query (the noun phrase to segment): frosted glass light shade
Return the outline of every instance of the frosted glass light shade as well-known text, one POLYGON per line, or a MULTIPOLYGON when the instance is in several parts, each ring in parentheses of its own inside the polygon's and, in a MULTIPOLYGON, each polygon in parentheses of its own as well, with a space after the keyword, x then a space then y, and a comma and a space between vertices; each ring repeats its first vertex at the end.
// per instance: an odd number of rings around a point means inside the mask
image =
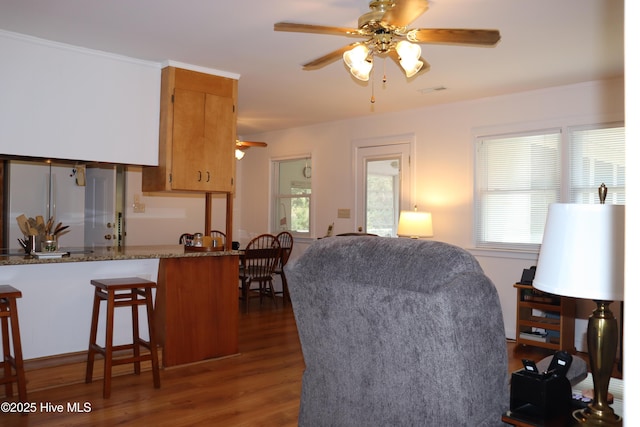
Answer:
POLYGON ((598 204, 564 204, 556 203, 549 206, 542 244, 533 285, 536 289, 553 294, 586 299, 609 301, 623 301, 624 285, 624 232, 625 210, 624 205, 598 204))
POLYGON ((400 65, 405 71, 407 77, 412 77, 422 68, 423 62, 419 60, 421 53, 421 48, 419 45, 408 42, 409 41, 402 40, 396 44, 395 48, 400 59, 400 65))
POLYGON ((350 68, 357 64, 365 61, 369 53, 369 49, 364 45, 357 45, 352 49, 343 53, 343 59, 346 65, 350 68))
POLYGON ((361 62, 363 63, 358 64, 350 69, 351 74, 358 79, 362 81, 368 81, 369 77, 372 67, 372 63, 368 61, 361 62))
POLYGON ((365 45, 358 45, 343 54, 343 60, 348 67, 352 75, 358 79, 364 81, 368 81, 373 64, 368 58, 370 51, 365 45))
POLYGON ((432 218, 431 213, 414 211, 401 211, 398 224, 397 235, 401 237, 410 237, 414 238, 427 237, 432 237, 433 235, 432 218))
POLYGON ((402 67, 405 71, 405 73, 408 78, 412 77, 420 71, 423 65, 423 62, 418 60, 404 61, 406 60, 400 60, 400 63, 402 67))

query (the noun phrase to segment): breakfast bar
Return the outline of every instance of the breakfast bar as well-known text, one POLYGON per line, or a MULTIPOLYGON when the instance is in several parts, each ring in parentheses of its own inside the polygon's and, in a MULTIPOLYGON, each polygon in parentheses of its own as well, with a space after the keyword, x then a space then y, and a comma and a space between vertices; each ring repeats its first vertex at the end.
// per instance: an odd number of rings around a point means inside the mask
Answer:
MULTIPOLYGON (((24 359, 34 359, 87 351, 92 309, 93 288, 90 284, 91 279, 134 276, 158 282, 155 297, 155 318, 158 344, 162 347, 162 365, 168 367, 238 353, 238 269, 239 253, 235 251, 188 252, 180 245, 140 246, 120 248, 85 248, 71 249, 65 256, 44 259, 22 254, 0 254, 0 284, 9 284, 21 290, 22 296, 18 303, 24 359)), ((131 332, 131 316, 116 316, 114 344, 129 341, 131 332)), ((105 318, 100 318, 98 330, 104 330, 105 318)), ((142 335, 149 333, 142 327, 142 335)))

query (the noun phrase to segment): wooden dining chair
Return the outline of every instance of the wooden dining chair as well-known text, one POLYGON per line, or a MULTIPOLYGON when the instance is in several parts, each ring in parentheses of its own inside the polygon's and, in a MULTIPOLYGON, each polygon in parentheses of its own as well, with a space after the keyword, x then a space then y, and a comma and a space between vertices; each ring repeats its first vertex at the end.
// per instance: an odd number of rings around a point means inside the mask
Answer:
POLYGON ((193 241, 194 235, 191 233, 184 233, 180 236, 179 240, 179 244, 183 245, 187 245, 191 242, 193 241))
POLYGON ((280 244, 276 236, 269 234, 263 234, 256 237, 250 241, 241 257, 241 265, 239 271, 239 278, 241 282, 241 295, 245 302, 245 311, 249 312, 249 299, 253 297, 260 297, 260 303, 265 295, 269 295, 277 306, 273 285, 273 275, 280 257, 280 244), (259 287, 255 288, 251 287, 252 283, 256 283, 259 287))
POLYGON ((290 300, 288 286, 285 273, 284 268, 291 254, 293 246, 293 238, 292 233, 285 231, 279 233, 276 237, 280 244, 280 256, 274 273, 280 276, 282 284, 282 290, 274 293, 277 295, 282 293, 283 299, 283 306, 287 304, 290 300))

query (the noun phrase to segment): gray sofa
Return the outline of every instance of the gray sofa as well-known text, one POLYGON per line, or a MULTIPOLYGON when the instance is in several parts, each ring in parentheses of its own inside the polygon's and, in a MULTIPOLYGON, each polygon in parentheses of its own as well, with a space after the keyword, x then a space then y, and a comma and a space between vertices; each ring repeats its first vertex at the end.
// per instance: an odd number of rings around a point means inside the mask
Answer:
POLYGON ((299 418, 299 426, 471 426, 475 427, 501 425, 501 414, 508 409, 509 401, 506 343, 501 307, 495 287, 472 255, 462 249, 442 242, 364 236, 360 237, 332 237, 316 241, 297 259, 289 263, 285 269, 306 367, 303 378, 299 418))

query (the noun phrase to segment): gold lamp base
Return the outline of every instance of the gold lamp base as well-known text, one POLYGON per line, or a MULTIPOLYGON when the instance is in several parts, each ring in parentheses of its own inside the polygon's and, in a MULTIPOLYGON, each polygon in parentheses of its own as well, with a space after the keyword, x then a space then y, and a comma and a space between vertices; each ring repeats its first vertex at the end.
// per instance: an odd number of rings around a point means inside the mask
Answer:
POLYGON ((584 409, 573 411, 573 417, 580 425, 591 426, 622 426, 622 418, 611 411, 611 413, 602 413, 598 414, 593 412, 589 410, 589 407, 584 409))
POLYGON ((587 332, 587 340, 590 364, 594 386, 594 398, 587 408, 573 412, 573 418, 582 425, 589 426, 622 426, 622 418, 615 414, 614 410, 608 405, 607 398, 609 383, 615 360, 618 331, 617 321, 609 307, 610 301, 602 301, 596 300, 596 308, 589 318, 587 332))

